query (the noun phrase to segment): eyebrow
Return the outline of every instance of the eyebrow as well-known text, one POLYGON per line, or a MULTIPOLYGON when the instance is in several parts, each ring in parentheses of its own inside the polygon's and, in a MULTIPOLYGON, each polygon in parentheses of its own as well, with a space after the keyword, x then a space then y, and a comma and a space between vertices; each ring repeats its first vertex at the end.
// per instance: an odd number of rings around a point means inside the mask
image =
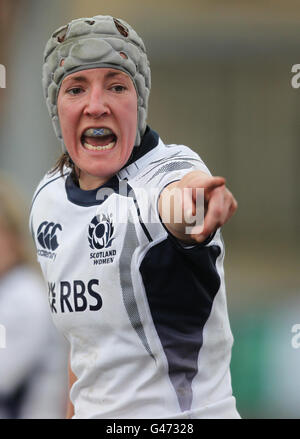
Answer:
POLYGON ((105 76, 107 77, 105 78, 109 78, 117 76, 127 77, 128 75, 127 76, 124 72, 120 71, 112 71, 108 72, 105 76))
POLYGON ((74 81, 83 82, 87 82, 87 79, 83 76, 74 76, 72 77, 67 78, 66 77, 65 82, 74 81))
MULTIPOLYGON (((79 75, 78 76, 66 77, 64 83, 72 81, 81 82, 88 82, 87 78, 85 76, 79 75)), ((127 75, 121 71, 110 71, 105 75, 105 79, 109 79, 116 76, 124 76, 126 77, 127 75)))

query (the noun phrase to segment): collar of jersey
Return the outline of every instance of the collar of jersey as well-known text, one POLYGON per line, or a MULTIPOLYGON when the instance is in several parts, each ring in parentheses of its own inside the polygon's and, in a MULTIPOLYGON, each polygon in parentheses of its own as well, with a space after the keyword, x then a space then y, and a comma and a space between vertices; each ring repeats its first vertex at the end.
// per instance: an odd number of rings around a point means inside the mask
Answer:
MULTIPOLYGON (((119 179, 117 175, 114 176, 108 181, 103 185, 95 189, 91 190, 83 190, 78 186, 76 184, 71 177, 70 174, 66 179, 66 191, 68 200, 74 204, 85 207, 99 205, 105 200, 97 200, 97 194, 99 189, 106 188, 111 188, 117 194, 119 190, 119 179)), ((126 164, 122 169, 126 168, 126 167, 135 162, 149 152, 158 145, 159 141, 159 135, 153 130, 148 126, 147 127, 145 133, 139 146, 134 148, 133 152, 129 160, 126 164)))
POLYGON ((146 154, 158 145, 159 141, 159 137, 158 133, 157 133, 148 126, 147 126, 140 145, 134 148, 132 153, 131 156, 126 164, 122 169, 126 168, 126 167, 135 162, 146 154))

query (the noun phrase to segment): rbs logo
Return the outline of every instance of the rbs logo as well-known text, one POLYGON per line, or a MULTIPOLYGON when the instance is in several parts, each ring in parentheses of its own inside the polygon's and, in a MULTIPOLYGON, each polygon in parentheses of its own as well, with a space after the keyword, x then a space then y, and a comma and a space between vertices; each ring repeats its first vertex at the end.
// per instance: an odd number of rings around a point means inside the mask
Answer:
POLYGON ((97 290, 99 286, 99 280, 95 279, 91 279, 87 284, 81 280, 75 280, 72 282, 66 281, 62 281, 58 284, 48 282, 48 295, 51 312, 56 314, 59 310, 61 313, 70 312, 81 312, 87 310, 96 311, 102 308, 102 300, 101 296, 97 290))

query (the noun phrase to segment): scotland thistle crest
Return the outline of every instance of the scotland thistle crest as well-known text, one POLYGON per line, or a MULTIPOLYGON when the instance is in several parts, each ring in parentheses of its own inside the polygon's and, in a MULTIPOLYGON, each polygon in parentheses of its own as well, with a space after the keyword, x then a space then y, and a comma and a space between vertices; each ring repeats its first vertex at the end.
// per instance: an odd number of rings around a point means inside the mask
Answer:
POLYGON ((110 247, 114 239, 113 236, 114 231, 114 227, 111 218, 111 216, 103 214, 95 216, 89 225, 88 232, 88 239, 90 247, 93 249, 101 250, 101 249, 110 247))

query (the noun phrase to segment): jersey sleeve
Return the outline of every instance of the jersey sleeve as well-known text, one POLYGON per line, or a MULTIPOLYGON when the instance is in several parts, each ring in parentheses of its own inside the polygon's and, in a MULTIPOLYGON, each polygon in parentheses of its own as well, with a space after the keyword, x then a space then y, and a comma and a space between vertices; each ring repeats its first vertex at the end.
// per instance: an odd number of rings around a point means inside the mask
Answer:
POLYGON ((147 186, 151 187, 155 187, 161 190, 169 184, 182 178, 186 174, 195 170, 200 170, 210 175, 211 175, 209 170, 197 153, 196 153, 186 146, 175 145, 171 145, 165 148, 169 154, 150 163, 142 174, 142 178, 147 186))
POLYGON ((36 199, 44 186, 48 184, 47 183, 49 180, 49 174, 46 174, 41 180, 38 185, 32 197, 31 205, 30 209, 29 220, 29 230, 34 242, 35 242, 34 238, 33 223, 34 211, 34 207, 36 199))
MULTIPOLYGON (((197 153, 196 153, 186 146, 175 145, 165 146, 165 154, 162 154, 161 157, 149 163, 142 173, 139 180, 143 182, 143 189, 147 191, 147 196, 141 197, 140 203, 142 204, 144 198, 147 198, 150 202, 148 208, 147 220, 150 218, 150 222, 160 224, 164 227, 167 233, 168 232, 161 220, 158 208, 158 202, 160 195, 165 187, 174 182, 180 180, 183 176, 192 171, 199 170, 211 175, 209 170, 197 153)), ((212 239, 210 238, 208 242, 212 239)))
POLYGON ((32 236, 33 240, 35 244, 34 224, 34 220, 36 216, 38 200, 40 199, 42 193, 43 195, 44 193, 44 189, 48 188, 50 184, 54 183, 55 181, 65 177, 70 173, 65 170, 64 171, 63 175, 61 175, 60 171, 56 171, 55 173, 48 172, 43 178, 38 185, 33 195, 31 205, 29 219, 29 230, 32 236))

